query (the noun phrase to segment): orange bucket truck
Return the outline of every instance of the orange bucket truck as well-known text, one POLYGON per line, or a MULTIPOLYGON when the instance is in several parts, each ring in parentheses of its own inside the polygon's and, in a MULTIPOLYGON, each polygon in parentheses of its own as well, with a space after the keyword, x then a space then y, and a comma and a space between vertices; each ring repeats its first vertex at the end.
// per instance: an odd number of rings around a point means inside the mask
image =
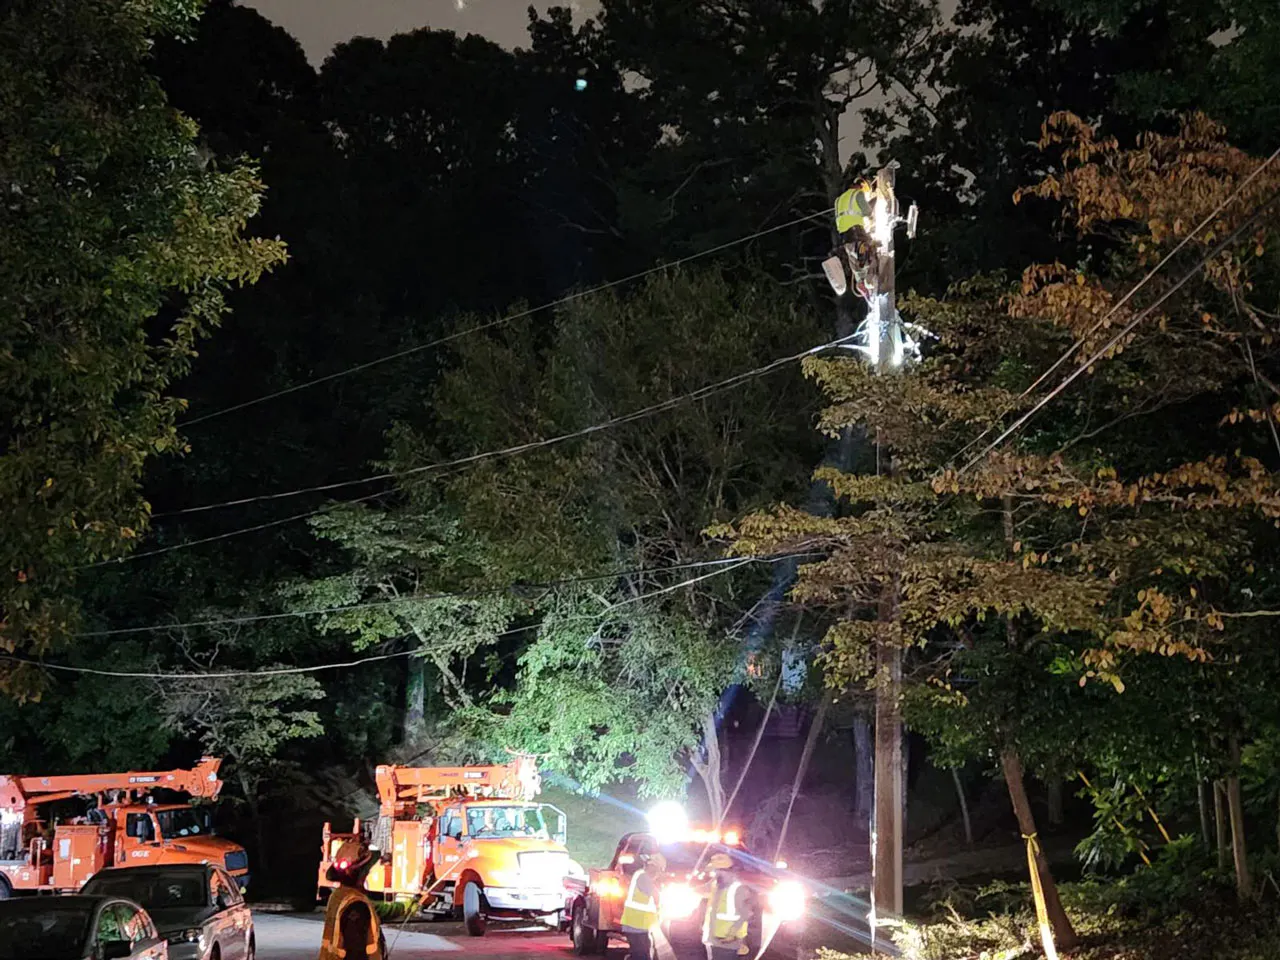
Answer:
POLYGON ((212 801, 223 786, 218 776, 221 759, 204 758, 192 770, 51 776, 0 775, 0 900, 21 892, 76 892, 99 869, 177 863, 215 863, 225 868, 243 888, 248 882, 248 857, 242 846, 211 834, 207 816, 190 804, 157 804, 150 794, 160 788, 212 801), (58 823, 41 816, 42 807, 68 799, 96 799, 85 812, 58 823))
POLYGON ((487 918, 557 919, 564 904, 564 878, 570 871, 565 815, 556 807, 534 801, 542 787, 534 756, 518 755, 507 765, 420 768, 386 765, 376 768, 379 809, 377 823, 362 825, 357 819, 351 833, 337 833, 324 824, 317 896, 323 901, 335 884, 326 874, 342 842, 365 833, 370 844, 383 855, 365 880, 370 896, 415 901, 423 912, 462 917, 471 936, 484 935, 487 918))

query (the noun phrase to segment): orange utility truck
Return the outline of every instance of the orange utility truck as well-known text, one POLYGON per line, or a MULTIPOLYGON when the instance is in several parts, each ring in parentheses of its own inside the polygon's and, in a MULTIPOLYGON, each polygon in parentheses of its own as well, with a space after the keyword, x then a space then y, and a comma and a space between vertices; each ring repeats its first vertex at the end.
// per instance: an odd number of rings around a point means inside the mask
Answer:
POLYGON ((215 863, 225 868, 243 888, 248 883, 248 859, 245 850, 236 843, 211 835, 208 817, 190 804, 156 804, 150 795, 156 788, 185 793, 194 798, 215 799, 223 785, 217 774, 222 760, 205 757, 191 770, 40 777, 0 775, 0 900, 18 892, 76 892, 99 869, 177 863, 215 863), (96 798, 90 809, 61 823, 48 822, 40 816, 40 808, 55 801, 96 798))
MULTIPOLYGON (((377 823, 365 826, 368 841, 383 855, 366 879, 366 888, 373 897, 416 900, 421 910, 439 915, 461 915, 471 936, 483 936, 487 918, 557 918, 564 905, 563 881, 571 866, 566 846, 566 817, 559 809, 534 801, 542 786, 534 757, 518 755, 507 765, 421 768, 386 765, 377 767, 376 776, 380 807, 377 823)), ((325 875, 343 841, 361 835, 362 825, 357 819, 351 833, 336 833, 327 822, 323 829, 318 898, 323 900, 335 885, 325 875)))

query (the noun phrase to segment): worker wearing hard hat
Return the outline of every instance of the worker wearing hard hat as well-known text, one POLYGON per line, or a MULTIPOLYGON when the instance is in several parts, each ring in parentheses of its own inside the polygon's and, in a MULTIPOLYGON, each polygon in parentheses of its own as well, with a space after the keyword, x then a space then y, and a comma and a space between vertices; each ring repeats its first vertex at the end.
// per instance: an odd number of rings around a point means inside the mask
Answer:
POLYGON ((319 960, 386 960, 386 949, 376 912, 364 889, 364 880, 378 857, 362 840, 352 839, 341 844, 327 872, 328 879, 339 883, 330 895, 326 909, 319 960))
POLYGON ((708 889, 701 942, 706 946, 708 960, 735 960, 749 952, 747 944, 749 926, 756 913, 755 895, 753 890, 740 881, 731 858, 726 853, 717 853, 709 859, 707 866, 713 877, 708 889))
POLYGON ((651 955, 651 933, 658 920, 657 890, 659 881, 666 868, 665 858, 658 852, 641 858, 637 868, 630 879, 620 919, 620 926, 628 941, 630 960, 648 960, 651 955))
POLYGON ((843 295, 851 279, 858 293, 866 299, 870 299, 871 293, 866 281, 874 262, 874 244, 866 226, 872 214, 873 191, 869 183, 865 181, 839 195, 835 204, 836 229, 842 244, 822 266, 836 294, 843 295), (846 267, 850 276, 846 276, 846 267))

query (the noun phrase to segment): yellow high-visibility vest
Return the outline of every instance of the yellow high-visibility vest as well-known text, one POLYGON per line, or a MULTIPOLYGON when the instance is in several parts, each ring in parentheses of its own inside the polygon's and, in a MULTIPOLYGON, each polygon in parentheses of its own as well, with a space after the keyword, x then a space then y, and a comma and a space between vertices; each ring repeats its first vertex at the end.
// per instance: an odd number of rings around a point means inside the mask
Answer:
POLYGON ((841 234, 865 223, 870 208, 867 185, 863 183, 857 187, 847 190, 836 199, 835 212, 837 232, 841 234))
POLYGON ((658 913, 656 903, 652 893, 638 887, 641 877, 646 874, 642 868, 634 873, 630 882, 624 902, 620 922, 623 929, 639 932, 647 932, 657 923, 658 913))
POLYGON ((748 929, 747 919, 740 914, 738 895, 742 885, 740 881, 735 880, 723 887, 717 878, 708 899, 703 928, 703 943, 710 946, 745 949, 748 929))
POLYGON ((373 905, 362 891, 343 884, 332 891, 326 909, 319 960, 384 960, 380 950, 380 925, 373 905), (341 945, 341 919, 344 912, 358 902, 363 902, 368 909, 371 920, 368 932, 368 940, 362 952, 344 949, 341 945))

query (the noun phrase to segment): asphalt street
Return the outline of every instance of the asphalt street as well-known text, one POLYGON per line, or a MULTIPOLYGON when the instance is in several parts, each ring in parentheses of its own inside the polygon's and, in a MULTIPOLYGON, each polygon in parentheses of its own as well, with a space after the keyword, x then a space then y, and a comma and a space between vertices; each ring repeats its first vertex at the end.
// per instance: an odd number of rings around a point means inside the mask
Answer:
MULTIPOLYGON (((469 938, 460 922, 415 922, 407 924, 388 923, 384 929, 391 960, 537 960, 575 960, 566 933, 526 924, 492 923, 484 937, 469 938)), ((255 922, 258 960, 316 960, 319 950, 323 918, 320 911, 308 914, 255 913, 255 922)), ((762 960, 794 960, 807 955, 817 946, 827 946, 849 953, 859 953, 865 946, 842 932, 857 933, 843 924, 815 923, 799 943, 784 944, 777 940, 762 960)), ((625 960, 625 945, 618 943, 610 948, 608 960, 625 960)), ((670 960, 688 960, 682 956, 670 960)))

